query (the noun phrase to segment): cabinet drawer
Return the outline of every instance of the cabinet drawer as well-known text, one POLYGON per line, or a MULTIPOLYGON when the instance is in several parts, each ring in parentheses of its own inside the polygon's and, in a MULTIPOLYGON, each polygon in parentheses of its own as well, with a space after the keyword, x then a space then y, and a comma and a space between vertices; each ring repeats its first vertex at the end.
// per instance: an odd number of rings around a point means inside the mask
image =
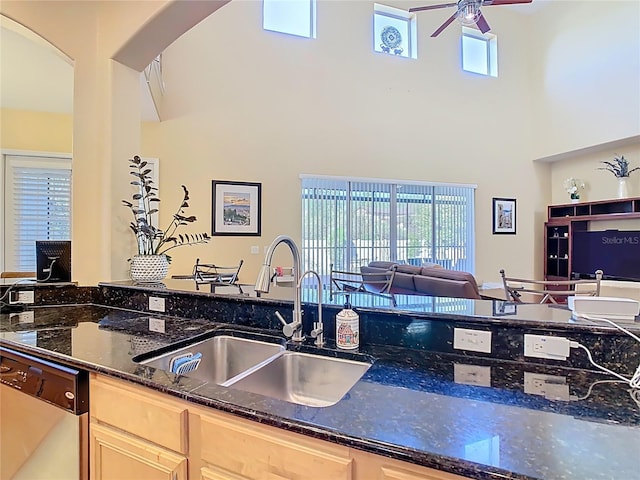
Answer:
POLYGON ((309 480, 343 479, 348 480, 352 479, 352 461, 349 457, 348 448, 234 417, 230 415, 202 412, 200 416, 201 456, 202 462, 248 479, 309 480))
POLYGON ((90 412, 92 422, 105 423, 145 439, 174 451, 187 454, 187 429, 188 413, 186 408, 165 395, 158 394, 148 388, 140 387, 130 383, 93 374, 90 383, 90 412))

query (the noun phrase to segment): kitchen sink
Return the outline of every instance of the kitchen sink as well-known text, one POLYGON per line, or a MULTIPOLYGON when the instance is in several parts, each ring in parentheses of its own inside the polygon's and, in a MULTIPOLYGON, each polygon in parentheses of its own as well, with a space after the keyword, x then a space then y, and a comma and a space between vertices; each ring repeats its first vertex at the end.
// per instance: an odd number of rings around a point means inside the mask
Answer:
POLYGON ((276 343, 224 334, 220 334, 212 337, 140 362, 143 365, 221 385, 239 374, 247 371, 285 351, 285 347, 281 343, 276 343))
POLYGON ((346 359, 330 357, 313 354, 287 351, 276 357, 262 366, 244 375, 229 385, 230 387, 298 404, 316 407, 324 407, 333 405, 342 399, 345 395, 370 367, 370 363, 346 359))

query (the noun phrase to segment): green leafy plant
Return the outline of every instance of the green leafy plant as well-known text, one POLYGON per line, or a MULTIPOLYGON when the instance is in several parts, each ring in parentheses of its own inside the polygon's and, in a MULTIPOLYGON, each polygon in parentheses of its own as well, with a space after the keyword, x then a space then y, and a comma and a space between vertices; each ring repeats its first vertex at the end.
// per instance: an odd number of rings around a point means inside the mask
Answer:
POLYGON ((186 187, 182 185, 184 195, 180 205, 175 213, 168 228, 162 230, 153 225, 152 215, 158 212, 157 206, 161 199, 157 197, 158 188, 153 185, 153 181, 150 175, 151 169, 147 167, 147 162, 142 160, 139 156, 134 156, 129 162, 132 169, 131 174, 136 179, 130 183, 137 187, 138 191, 132 197, 132 201, 122 200, 123 205, 130 209, 134 217, 130 227, 136 237, 139 255, 166 255, 170 259, 166 252, 177 247, 207 243, 211 238, 207 233, 187 234, 176 234, 179 228, 197 220, 195 216, 185 216, 185 209, 189 207, 189 193, 186 187))
POLYGON ((613 161, 600 161, 606 166, 598 168, 600 170, 605 170, 613 173, 615 177, 620 178, 629 177, 631 173, 637 170, 640 170, 640 167, 636 167, 630 170, 629 167, 629 163, 627 159, 625 159, 623 155, 619 156, 615 155, 613 161))

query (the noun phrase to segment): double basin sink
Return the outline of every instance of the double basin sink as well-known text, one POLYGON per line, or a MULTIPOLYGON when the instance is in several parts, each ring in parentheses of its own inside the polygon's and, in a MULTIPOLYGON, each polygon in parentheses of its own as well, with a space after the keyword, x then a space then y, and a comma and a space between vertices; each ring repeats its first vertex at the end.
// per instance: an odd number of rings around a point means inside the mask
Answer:
POLYGON ((220 385, 307 406, 322 407, 333 405, 342 399, 345 395, 370 367, 371 362, 304 352, 287 350, 285 341, 279 337, 225 330, 216 332, 210 337, 154 356, 152 352, 133 359, 146 366, 220 385))

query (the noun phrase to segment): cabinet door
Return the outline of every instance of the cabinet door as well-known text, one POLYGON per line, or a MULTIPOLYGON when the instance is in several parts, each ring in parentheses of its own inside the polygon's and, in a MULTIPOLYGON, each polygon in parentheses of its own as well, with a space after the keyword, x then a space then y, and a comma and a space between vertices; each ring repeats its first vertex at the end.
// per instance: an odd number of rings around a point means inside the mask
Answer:
POLYGON ((90 378, 90 413, 92 421, 113 426, 179 453, 187 454, 187 404, 144 387, 99 375, 93 374, 90 378))
POLYGON ((90 479, 95 480, 187 480, 187 458, 158 446, 101 425, 90 424, 91 450, 90 479))
POLYGON ((201 457, 204 469, 209 468, 215 474, 209 474, 216 480, 251 480, 350 480, 352 476, 352 465, 348 448, 235 417, 231 415, 199 410, 201 457), (223 472, 228 472, 226 477, 223 472))

